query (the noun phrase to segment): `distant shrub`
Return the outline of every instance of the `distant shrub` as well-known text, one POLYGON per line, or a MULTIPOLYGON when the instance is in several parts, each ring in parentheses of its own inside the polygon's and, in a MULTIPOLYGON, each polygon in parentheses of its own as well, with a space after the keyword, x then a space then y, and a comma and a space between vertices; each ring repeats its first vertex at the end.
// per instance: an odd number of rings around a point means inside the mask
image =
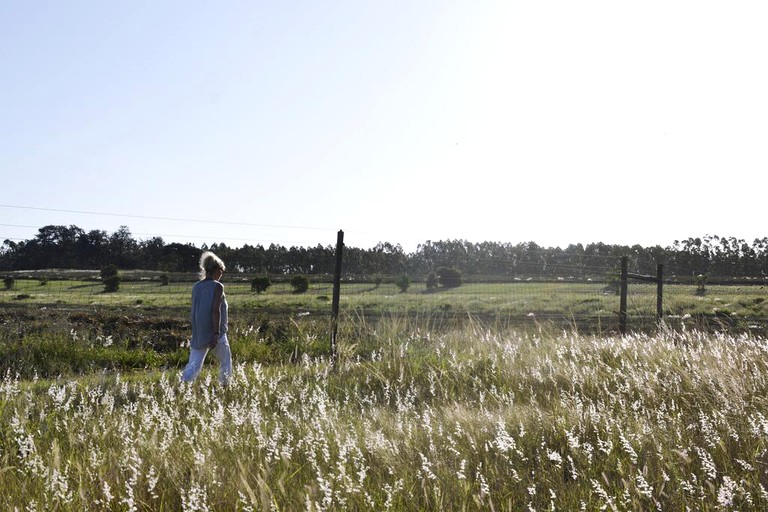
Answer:
POLYGON ((401 293, 405 293, 408 289, 410 287, 411 281, 410 277, 406 274, 402 274, 395 283, 399 289, 401 293))
POLYGON ((454 267, 442 267, 437 270, 438 280, 440 285, 446 288, 453 288, 461 286, 463 282, 461 271, 454 267))
POLYGON ((707 278, 705 275, 699 274, 696 278, 696 286, 695 295, 700 296, 704 296, 706 293, 706 284, 707 278))
POLYGON ((119 290, 121 279, 117 265, 107 265, 101 269, 101 278, 104 285, 104 292, 115 292, 119 290))
POLYGON ((309 280, 306 276, 299 275, 292 277, 290 281, 290 285, 295 293, 299 294, 304 293, 309 289, 309 280))
POLYGON ((20 294, 15 297, 16 300, 23 300, 31 298, 31 295, 27 294, 20 294))
POLYGON ((621 277, 619 273, 614 273, 609 276, 603 289, 603 292, 607 294, 620 295, 621 291, 621 277))
POLYGON ((251 290, 259 294, 266 291, 271 285, 271 280, 269 276, 263 275, 265 276, 260 276, 254 277, 251 281, 251 290))
POLYGON ((432 291, 436 289, 438 286, 438 277, 436 273, 434 272, 430 272, 427 277, 426 282, 426 287, 428 291, 432 291))
POLYGON ((169 275, 166 273, 164 273, 160 275, 161 286, 168 286, 170 281, 169 275))
POLYGON ((44 286, 48 284, 49 280, 48 277, 44 276, 41 276, 39 279, 39 284, 40 286, 44 286))
POLYGON ((8 276, 4 278, 3 283, 4 281, 4 286, 6 290, 10 290, 14 288, 15 284, 15 279, 12 277, 8 276))
POLYGON ((373 281, 375 288, 379 288, 382 283, 383 283, 384 278, 381 274, 377 274, 373 276, 373 281))

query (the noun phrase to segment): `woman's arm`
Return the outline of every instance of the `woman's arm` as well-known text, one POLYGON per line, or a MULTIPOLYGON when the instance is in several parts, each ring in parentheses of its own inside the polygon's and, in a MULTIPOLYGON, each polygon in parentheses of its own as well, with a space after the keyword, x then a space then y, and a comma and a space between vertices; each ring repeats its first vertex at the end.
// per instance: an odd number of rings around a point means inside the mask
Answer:
POLYGON ((223 285, 217 282, 214 289, 214 297, 212 309, 212 323, 214 332, 213 337, 210 343, 210 348, 214 348, 216 345, 220 336, 221 311, 221 307, 223 295, 223 285))

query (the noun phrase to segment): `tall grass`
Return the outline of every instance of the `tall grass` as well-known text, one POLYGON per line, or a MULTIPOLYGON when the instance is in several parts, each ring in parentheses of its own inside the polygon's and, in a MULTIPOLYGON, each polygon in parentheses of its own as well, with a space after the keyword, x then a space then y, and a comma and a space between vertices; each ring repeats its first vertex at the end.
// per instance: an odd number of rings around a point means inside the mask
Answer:
POLYGON ((599 337, 567 332, 524 332, 493 329, 471 321, 460 329, 422 329, 403 320, 371 323, 360 317, 355 332, 345 331, 339 364, 332 369, 327 360, 304 355, 295 365, 238 364, 230 387, 218 387, 213 369, 192 385, 180 384, 176 372, 118 375, 98 374, 71 380, 20 381, 8 373, 0 384, 0 504, 3 510, 727 510, 760 510, 768 507, 766 473, 768 433, 767 387, 768 341, 758 337, 668 331, 652 336, 599 337))
MULTIPOLYGON (((23 379, 54 377, 71 377, 103 370, 120 371, 179 369, 188 359, 188 341, 191 334, 187 310, 138 311, 118 308, 80 309, 70 310, 55 308, 40 310, 28 308, 0 308, 0 376, 8 372, 23 379)), ((273 316, 237 311, 230 323, 230 339, 233 350, 241 361, 268 363, 295 361, 304 354, 315 356, 329 353, 329 319, 316 316, 273 316)))

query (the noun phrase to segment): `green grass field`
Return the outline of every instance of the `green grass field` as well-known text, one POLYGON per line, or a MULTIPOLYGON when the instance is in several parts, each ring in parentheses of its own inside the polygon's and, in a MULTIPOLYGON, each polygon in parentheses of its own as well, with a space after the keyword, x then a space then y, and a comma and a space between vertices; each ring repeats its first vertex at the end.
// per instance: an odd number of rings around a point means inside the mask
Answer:
MULTIPOLYGON (((342 283, 340 309, 347 311, 360 311, 366 314, 470 314, 474 315, 525 318, 592 320, 608 325, 615 320, 619 306, 617 294, 604 291, 603 283, 537 282, 517 282, 504 284, 465 284, 461 287, 428 292, 422 284, 415 284, 405 293, 400 293, 394 284, 342 283)), ((0 290, 0 304, 41 306, 52 305, 75 307, 112 306, 142 308, 189 308, 191 282, 174 283, 164 286, 155 280, 124 281, 117 293, 105 293, 99 281, 67 280, 52 280, 43 285, 32 279, 18 279, 12 289, 0 290)), ((763 324, 768 314, 766 303, 767 292, 763 286, 707 286, 705 295, 697 295, 694 285, 665 285, 663 306, 664 314, 670 320, 686 317, 720 320, 744 326, 763 324)), ((292 312, 329 313, 333 286, 328 283, 313 283, 307 293, 295 294, 287 283, 278 283, 262 294, 253 293, 248 282, 228 281, 225 285, 229 303, 233 310, 248 311, 252 310, 292 312)), ((630 318, 653 318, 656 310, 656 285, 634 284, 630 284, 628 301, 630 318)))

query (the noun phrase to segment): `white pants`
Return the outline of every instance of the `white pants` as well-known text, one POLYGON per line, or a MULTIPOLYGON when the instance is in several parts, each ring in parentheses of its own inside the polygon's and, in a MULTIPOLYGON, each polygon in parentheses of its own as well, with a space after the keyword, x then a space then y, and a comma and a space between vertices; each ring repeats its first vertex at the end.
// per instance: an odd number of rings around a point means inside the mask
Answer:
MULTIPOLYGON (((232 373, 232 363, 230 346, 228 340, 227 335, 223 334, 219 339, 217 344, 213 351, 219 362, 219 382, 223 384, 227 384, 232 373)), ((190 348, 189 362, 184 369, 181 377, 184 382, 191 382, 195 380, 201 371, 206 357, 210 349, 206 348, 200 349, 190 348)))

